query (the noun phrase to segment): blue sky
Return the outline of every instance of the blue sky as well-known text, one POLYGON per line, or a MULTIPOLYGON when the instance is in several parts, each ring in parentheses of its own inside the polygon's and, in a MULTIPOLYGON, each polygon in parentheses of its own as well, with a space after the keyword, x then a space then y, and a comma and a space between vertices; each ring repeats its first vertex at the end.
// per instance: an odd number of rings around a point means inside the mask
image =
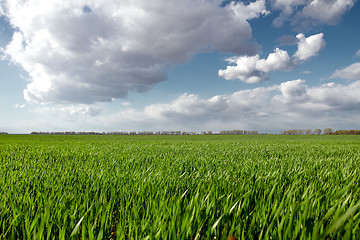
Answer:
POLYGON ((163 130, 210 131, 241 129, 278 133, 282 130, 315 128, 360 129, 360 32, 358 26, 360 22, 360 3, 355 0, 300 0, 244 1, 186 0, 173 2, 162 0, 147 1, 83 0, 66 1, 50 0, 0 0, 0 73, 0 130, 12 133, 27 133, 34 131, 155 131, 163 130))

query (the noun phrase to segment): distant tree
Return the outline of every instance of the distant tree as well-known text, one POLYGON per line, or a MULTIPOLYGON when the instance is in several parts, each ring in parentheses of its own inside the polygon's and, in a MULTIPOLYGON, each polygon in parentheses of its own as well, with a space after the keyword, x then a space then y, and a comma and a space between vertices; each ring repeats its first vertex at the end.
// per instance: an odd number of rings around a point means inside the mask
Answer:
POLYGON ((291 130, 287 130, 289 136, 290 135, 296 135, 297 134, 297 130, 293 129, 291 130))
POLYGON ((321 129, 315 129, 314 132, 315 135, 320 135, 322 131, 321 129))
POLYGON ((332 134, 339 135, 360 135, 360 130, 337 130, 332 134))
POLYGON ((348 130, 337 130, 333 133, 336 135, 349 135, 351 130, 350 131, 348 130))
POLYGON ((306 130, 298 129, 300 130, 296 130, 296 134, 299 135, 304 135, 305 131, 306 130))
POLYGON ((329 135, 333 133, 333 132, 332 128, 325 128, 323 131, 323 132, 325 135, 329 135))
POLYGON ((311 135, 312 134, 312 130, 310 129, 306 129, 305 132, 306 135, 311 135))

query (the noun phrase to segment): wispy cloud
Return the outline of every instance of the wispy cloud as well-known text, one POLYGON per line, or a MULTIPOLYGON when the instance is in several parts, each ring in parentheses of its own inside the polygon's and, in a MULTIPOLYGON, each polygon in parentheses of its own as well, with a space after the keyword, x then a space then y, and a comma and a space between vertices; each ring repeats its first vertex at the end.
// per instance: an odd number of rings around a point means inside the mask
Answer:
POLYGON ((360 62, 358 62, 353 64, 352 64, 349 66, 342 69, 339 69, 334 72, 330 78, 340 78, 348 80, 360 80, 360 62))
POLYGON ((355 54, 356 57, 359 57, 360 55, 360 48, 355 54))

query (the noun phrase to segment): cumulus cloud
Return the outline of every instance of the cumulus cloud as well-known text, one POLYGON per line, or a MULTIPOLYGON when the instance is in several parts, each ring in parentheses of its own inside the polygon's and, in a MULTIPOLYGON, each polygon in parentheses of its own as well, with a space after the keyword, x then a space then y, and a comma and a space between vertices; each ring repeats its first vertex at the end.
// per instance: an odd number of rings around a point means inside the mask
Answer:
POLYGON ((358 128, 360 120, 360 80, 347 84, 338 84, 331 82, 316 86, 309 86, 305 80, 298 79, 271 86, 241 90, 233 93, 217 95, 209 98, 203 98, 195 94, 185 93, 168 103, 151 104, 142 109, 137 109, 126 107, 114 113, 88 114, 92 111, 96 112, 99 107, 103 110, 106 103, 98 103, 90 106, 93 110, 86 109, 87 105, 72 105, 68 107, 58 106, 45 106, 32 104, 29 108, 35 108, 38 119, 19 123, 23 130, 31 131, 64 131, 74 129, 81 131, 150 131, 173 130, 196 131, 210 130, 215 131, 237 129, 268 131, 274 131, 288 129, 323 128, 327 127, 340 128, 358 128))
POLYGON ((201 99, 195 94, 189 94, 185 93, 177 99, 169 104, 153 104, 146 107, 144 112, 149 116, 159 119, 166 118, 173 118, 184 117, 195 118, 202 115, 206 114, 210 111, 214 113, 221 112, 228 107, 227 101, 229 100, 224 97, 219 95, 207 100, 201 99))
POLYGON ((345 69, 336 70, 331 77, 332 78, 340 78, 348 80, 359 80, 360 78, 360 61, 349 66, 344 68, 345 69))
MULTIPOLYGON (((234 129, 253 129, 257 130, 266 129, 284 129, 294 127, 299 128, 302 123, 304 128, 311 127, 318 127, 314 123, 321 123, 323 128, 325 123, 337 122, 339 116, 343 116, 344 114, 360 116, 354 109, 359 109, 360 105, 360 80, 347 85, 337 84, 331 82, 317 86, 309 87, 304 79, 298 79, 271 86, 238 91, 231 94, 218 95, 208 99, 204 99, 194 94, 185 93, 170 103, 162 104, 152 104, 144 108, 144 111, 131 111, 127 110, 107 118, 113 121, 119 120, 123 124, 128 121, 135 122, 142 118, 143 129, 154 130, 169 130, 173 129, 188 130, 197 130, 199 131, 207 129, 215 130, 234 129), (127 121, 123 122, 124 117, 127 121)), ((354 118, 354 123, 359 124, 356 122, 358 118, 354 118)))
POLYGON ((353 7, 356 1, 357 0, 330 0, 326 1, 320 0, 273 0, 271 5, 272 9, 277 10, 281 10, 279 15, 273 22, 274 27, 281 27, 286 22, 290 21, 292 26, 296 28, 300 28, 303 30, 311 28, 311 27, 324 24, 329 25, 334 25, 338 23, 341 19, 341 17, 353 7))
POLYGON ((308 97, 307 92, 307 87, 305 84, 305 80, 300 79, 291 81, 285 82, 280 84, 280 90, 282 94, 277 96, 277 98, 286 103, 294 102, 298 102, 297 103, 306 101, 308 97))
POLYGON ((15 31, 12 41, 2 51, 3 55, 13 62, 23 67, 29 75, 29 83, 24 92, 25 100, 42 103, 88 103, 110 101, 115 98, 126 98, 128 91, 145 92, 166 78, 165 70, 167 66, 185 62, 196 53, 215 50, 238 54, 254 54, 258 46, 251 41, 251 29, 248 20, 268 14, 264 0, 259 0, 246 5, 240 2, 220 7, 220 1, 188 0, 176 2, 161 0, 148 1, 84 0, 67 1, 47 0, 2 0, 0 13, 8 18, 15 31))
POLYGON ((310 58, 310 57, 317 56, 320 50, 325 46, 325 42, 323 38, 324 34, 322 33, 318 33, 320 34, 313 35, 306 38, 304 34, 299 34, 295 37, 299 40, 298 45, 298 49, 295 53, 294 55, 295 59, 299 60, 300 61, 304 61, 310 58))
POLYGON ((226 121, 226 119, 240 120, 244 117, 264 115, 262 116, 268 116, 280 114, 285 114, 288 112, 297 112, 304 115, 313 113, 315 111, 345 110, 356 107, 360 107, 360 97, 358 93, 360 89, 360 80, 347 85, 336 84, 332 82, 318 86, 309 87, 304 79, 298 79, 267 87, 263 87, 247 90, 242 90, 229 95, 218 95, 208 99, 202 99, 198 96, 193 94, 184 94, 169 104, 154 104, 146 107, 144 113, 160 119, 161 118, 168 119, 180 116, 194 118, 206 118, 210 119, 214 118, 226 121))
POLYGON ((292 67, 314 56, 318 55, 319 51, 325 46, 325 42, 323 38, 323 33, 318 33, 320 34, 313 35, 306 38, 304 34, 299 34, 295 37, 298 39, 298 49, 291 59, 287 52, 278 48, 275 49, 273 53, 270 53, 266 59, 260 59, 259 55, 251 56, 239 56, 226 59, 227 62, 235 65, 229 65, 226 69, 218 71, 218 75, 228 80, 232 80, 236 79, 248 83, 258 83, 268 79, 268 73, 272 71, 287 71, 292 69, 292 67))
POLYGON ((224 70, 219 70, 218 74, 227 80, 238 79, 241 81, 248 83, 258 83, 267 79, 268 77, 268 72, 278 70, 287 70, 291 69, 292 63, 289 56, 287 52, 278 48, 276 48, 273 53, 269 54, 269 56, 265 59, 260 59, 259 55, 251 56, 247 56, 233 57, 226 60, 229 63, 233 63, 237 65, 233 66, 229 66, 224 70))

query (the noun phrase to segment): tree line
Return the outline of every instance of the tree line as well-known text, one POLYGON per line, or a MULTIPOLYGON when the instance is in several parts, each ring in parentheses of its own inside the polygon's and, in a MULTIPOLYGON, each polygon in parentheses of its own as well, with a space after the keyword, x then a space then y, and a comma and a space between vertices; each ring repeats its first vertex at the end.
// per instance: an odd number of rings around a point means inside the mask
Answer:
MULTIPOLYGON (((284 135, 321 135, 322 131, 321 129, 314 129, 316 130, 308 129, 292 129, 290 130, 285 130, 281 131, 281 134, 284 135)), ((325 133, 325 128, 324 131, 325 133)))
POLYGON ((225 131, 221 131, 218 133, 214 133, 211 131, 203 131, 199 133, 194 131, 154 131, 156 132, 150 131, 141 131, 137 132, 133 131, 129 132, 124 131, 118 132, 117 131, 111 132, 77 132, 73 131, 59 132, 39 132, 35 131, 30 133, 33 135, 259 135, 258 131, 238 130, 227 130, 225 131))
POLYGON ((335 131, 331 128, 326 128, 322 130, 321 129, 317 129, 313 130, 309 129, 299 129, 285 130, 281 131, 281 134, 284 135, 319 135, 323 134, 324 135, 360 135, 360 130, 335 130, 335 131))
MULTIPOLYGON (((35 131, 30 134, 37 135, 258 135, 263 134, 267 135, 269 133, 259 133, 258 131, 238 130, 223 130, 218 133, 214 133, 211 131, 203 131, 199 133, 194 131, 140 131, 138 132, 134 131, 128 132, 124 131, 118 132, 117 131, 111 132, 83 132, 85 131, 79 132, 72 131, 58 132, 39 132, 35 131)), ((360 135, 360 130, 334 130, 331 128, 320 129, 318 128, 313 130, 311 129, 298 129, 282 130, 280 134, 283 135, 360 135)), ((0 134, 8 134, 5 132, 0 132, 0 134)))
POLYGON ((254 131, 242 130, 232 130, 228 131, 220 131, 219 135, 257 135, 259 134, 258 131, 254 131))
POLYGON ((60 132, 37 132, 35 131, 30 133, 33 135, 197 135, 199 134, 195 132, 177 131, 155 131, 157 132, 149 131, 142 131, 138 132, 134 131, 128 132, 124 131, 118 132, 117 131, 111 132, 76 132, 72 131, 60 132))
POLYGON ((360 130, 337 130, 332 133, 334 135, 360 135, 360 130))
POLYGON ((211 131, 203 131, 199 133, 194 131, 154 131, 156 132, 150 131, 141 131, 137 132, 133 131, 129 132, 124 131, 118 132, 117 131, 111 132, 77 132, 73 131, 57 132, 40 132, 34 131, 30 133, 33 135, 259 135, 258 131, 236 130, 227 130, 225 131, 221 131, 218 133, 214 133, 211 131))

